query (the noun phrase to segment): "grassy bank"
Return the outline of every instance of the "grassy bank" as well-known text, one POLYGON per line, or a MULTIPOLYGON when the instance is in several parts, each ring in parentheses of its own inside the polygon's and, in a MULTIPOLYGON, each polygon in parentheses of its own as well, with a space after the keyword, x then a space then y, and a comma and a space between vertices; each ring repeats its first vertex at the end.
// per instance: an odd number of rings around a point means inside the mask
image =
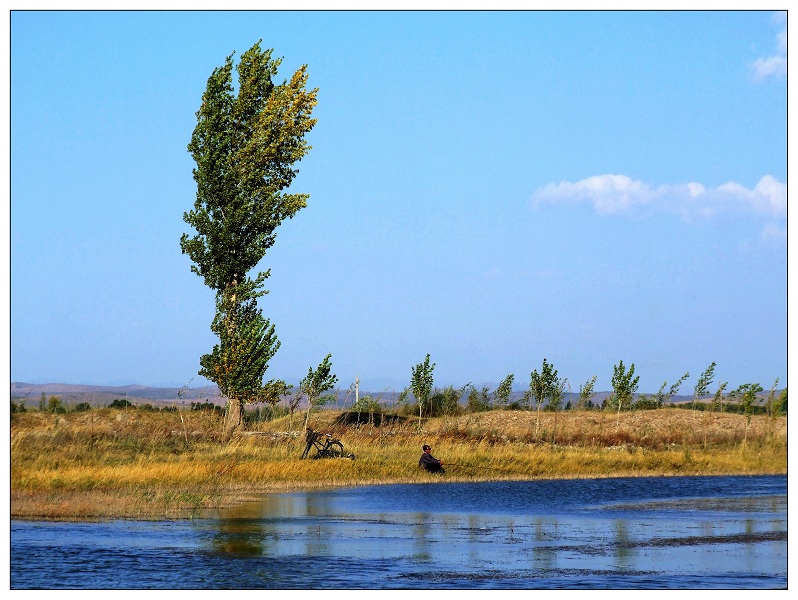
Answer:
POLYGON ((399 420, 385 419, 379 426, 338 423, 338 412, 323 411, 312 416, 311 427, 334 434, 357 459, 299 460, 304 446, 300 418, 285 418, 260 424, 229 440, 222 440, 221 416, 210 411, 154 412, 135 410, 100 409, 82 413, 53 414, 32 412, 11 415, 11 513, 13 518, 58 519, 151 518, 189 517, 200 509, 235 505, 265 492, 382 483, 673 475, 768 474, 787 473, 787 417, 754 416, 746 431, 746 416, 671 409, 632 412, 619 415, 598 411, 546 413, 499 411, 424 420, 420 433, 417 419, 399 420), (421 444, 431 443, 434 454, 448 465, 444 476, 427 474, 416 467, 421 444))

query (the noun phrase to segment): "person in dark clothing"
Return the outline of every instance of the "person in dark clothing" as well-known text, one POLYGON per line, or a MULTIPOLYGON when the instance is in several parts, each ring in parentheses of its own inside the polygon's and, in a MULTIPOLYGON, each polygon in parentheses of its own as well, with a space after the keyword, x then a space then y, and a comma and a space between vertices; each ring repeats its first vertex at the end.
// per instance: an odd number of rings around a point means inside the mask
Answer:
POLYGON ((423 447, 423 453, 419 460, 419 466, 430 472, 436 472, 443 473, 445 472, 442 467, 443 463, 431 455, 431 447, 425 444, 423 447))

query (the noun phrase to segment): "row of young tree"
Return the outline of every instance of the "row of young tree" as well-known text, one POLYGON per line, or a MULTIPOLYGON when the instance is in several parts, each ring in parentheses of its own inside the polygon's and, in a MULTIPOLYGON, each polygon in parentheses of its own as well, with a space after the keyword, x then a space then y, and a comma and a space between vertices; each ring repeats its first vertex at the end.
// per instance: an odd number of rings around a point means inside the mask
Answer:
MULTIPOLYGON (((419 424, 423 418, 498 410, 533 410, 537 412, 535 435, 540 427, 540 411, 556 412, 563 410, 613 410, 619 419, 622 411, 655 409, 667 406, 714 412, 732 412, 746 415, 748 424, 752 415, 757 412, 775 416, 787 414, 787 389, 777 390, 778 378, 766 394, 760 384, 745 384, 727 392, 728 382, 719 382, 714 393, 709 390, 714 382, 716 363, 712 363, 701 375, 693 389, 692 400, 677 405, 670 402, 690 375, 686 373, 670 385, 665 381, 655 395, 638 394, 639 376, 635 376, 635 365, 625 366, 622 360, 613 367, 612 392, 594 404, 596 376, 592 376, 573 393, 567 379, 563 377, 545 357, 540 370, 532 370, 527 389, 522 393, 513 392, 514 374, 508 374, 492 391, 487 385, 479 388, 469 383, 461 387, 448 386, 441 388, 434 388, 435 363, 431 363, 429 353, 424 360, 411 368, 410 385, 400 393, 392 408, 395 412, 406 415, 418 414, 419 424)), ((327 355, 317 368, 311 368, 296 388, 285 384, 283 396, 270 398, 241 413, 242 424, 247 425, 289 415, 289 429, 293 428, 293 417, 304 400, 306 407, 303 426, 308 427, 311 412, 336 399, 338 394, 330 394, 339 379, 332 372, 331 355, 327 355)), ((92 409, 86 401, 67 407, 57 395, 47 398, 43 392, 39 402, 39 411, 53 413, 80 412, 92 409)), ((388 407, 367 394, 357 399, 347 410, 370 415, 383 414, 388 407)), ((126 399, 118 399, 109 404, 109 408, 176 411, 177 407, 169 406, 160 409, 149 404, 135 406, 126 399)), ((220 406, 206 402, 191 402, 190 410, 224 414, 220 406)), ((11 412, 26 412, 25 402, 12 402, 11 412)))
POLYGON ((693 389, 692 401, 678 405, 669 402, 679 393, 682 384, 689 378, 689 371, 669 386, 666 380, 655 394, 638 394, 639 376, 635 376, 635 365, 625 366, 622 360, 613 367, 612 390, 600 403, 594 403, 596 375, 579 385, 578 392, 574 393, 567 378, 561 377, 553 365, 544 357, 540 372, 536 369, 531 372, 529 386, 518 399, 511 400, 514 374, 507 375, 492 392, 488 386, 478 389, 470 383, 457 389, 452 386, 433 391, 433 373, 435 365, 427 354, 425 360, 411 369, 411 385, 400 395, 400 402, 422 417, 501 409, 548 411, 601 409, 617 411, 654 409, 669 406, 682 406, 698 410, 741 413, 749 416, 759 411, 772 415, 787 414, 787 387, 778 392, 778 378, 767 393, 759 383, 747 383, 728 391, 728 382, 720 382, 713 394, 709 389, 714 382, 716 363, 712 362, 701 375, 693 389), (562 405, 567 397, 573 399, 562 405))

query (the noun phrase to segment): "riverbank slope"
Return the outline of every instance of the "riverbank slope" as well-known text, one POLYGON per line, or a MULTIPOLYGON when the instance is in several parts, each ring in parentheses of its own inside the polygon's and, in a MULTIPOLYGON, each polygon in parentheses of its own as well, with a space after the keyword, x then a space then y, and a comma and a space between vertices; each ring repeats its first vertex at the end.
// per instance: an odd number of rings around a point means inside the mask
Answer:
POLYGON ((256 424, 225 441, 219 412, 210 410, 165 412, 134 409, 101 409, 78 413, 55 414, 36 412, 14 413, 11 420, 11 517, 21 519, 153 519, 190 517, 202 509, 234 505, 255 498, 261 493, 387 483, 687 475, 776 474, 787 473, 787 418, 756 415, 748 422, 745 416, 669 408, 616 414, 604 411, 571 411, 557 412, 497 411, 422 420, 385 415, 343 415, 339 411, 323 410, 311 415, 310 426, 317 430, 332 433, 355 458, 301 460, 305 444, 303 414, 256 424), (422 443, 433 445, 433 454, 445 462, 446 474, 435 476, 417 468, 422 443))

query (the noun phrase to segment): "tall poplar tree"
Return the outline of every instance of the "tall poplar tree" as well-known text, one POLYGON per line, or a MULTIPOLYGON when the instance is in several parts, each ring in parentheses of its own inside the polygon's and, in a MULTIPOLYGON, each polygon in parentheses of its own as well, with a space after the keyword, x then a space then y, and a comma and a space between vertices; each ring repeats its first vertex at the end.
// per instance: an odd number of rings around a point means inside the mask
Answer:
POLYGON ((220 338, 211 353, 201 356, 199 374, 215 382, 228 400, 225 428, 227 433, 241 424, 244 403, 276 400, 288 387, 280 380, 263 381, 269 360, 280 346, 272 325, 257 305, 257 298, 267 293, 263 288, 270 271, 251 273, 274 243, 277 228, 284 219, 291 218, 307 204, 308 195, 285 192, 298 172, 294 166, 311 148, 303 138, 317 122, 310 115, 316 103, 317 90, 306 90, 307 78, 306 65, 297 70, 289 80, 274 83, 281 60, 272 58, 272 50, 261 50, 259 41, 241 56, 236 69, 238 76, 237 94, 233 86, 233 54, 211 73, 197 114, 197 122, 188 149, 196 164, 192 174, 198 187, 193 210, 184 213, 184 220, 196 230, 196 235, 183 234, 180 241, 181 249, 194 263, 191 268, 216 293, 216 315, 210 329, 220 338))

